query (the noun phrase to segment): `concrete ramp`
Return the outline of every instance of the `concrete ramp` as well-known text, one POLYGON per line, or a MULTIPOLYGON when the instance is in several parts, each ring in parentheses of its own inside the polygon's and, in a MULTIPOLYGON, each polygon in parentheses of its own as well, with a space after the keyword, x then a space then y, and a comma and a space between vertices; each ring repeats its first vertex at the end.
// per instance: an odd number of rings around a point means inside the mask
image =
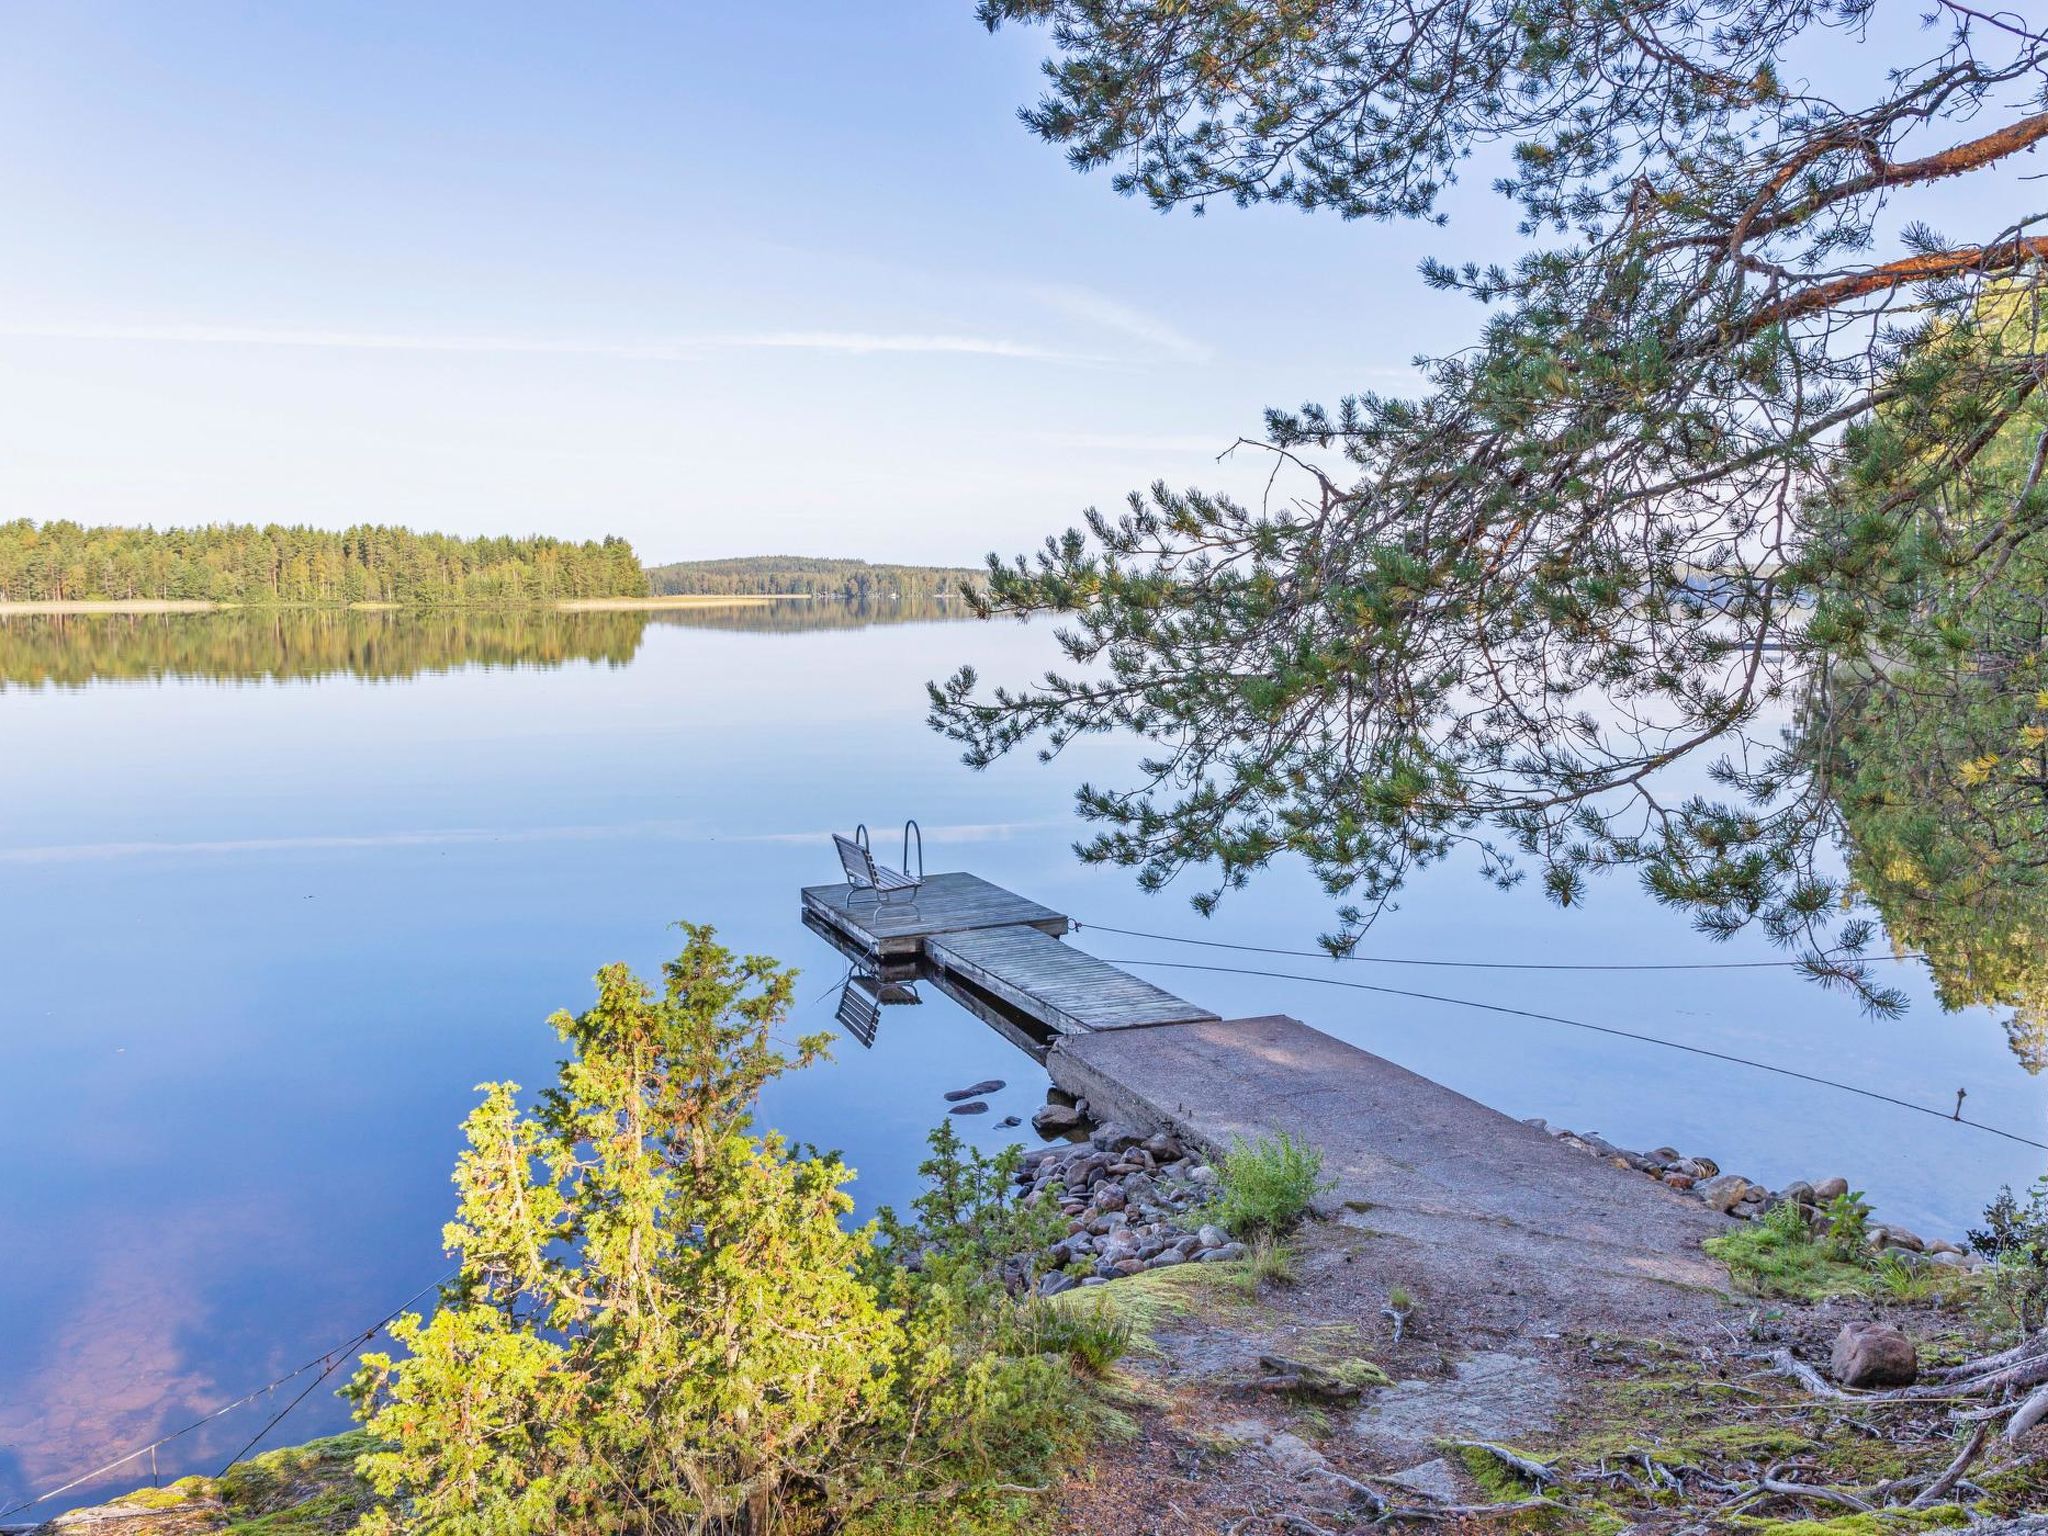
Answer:
POLYGON ((1213 1148, 1282 1130, 1323 1150, 1335 1214, 1346 1223, 1413 1245, 1417 1279, 1432 1273, 1467 1290, 1477 1281, 1518 1303, 1500 1310, 1511 1325, 1643 1322, 1722 1291, 1726 1274, 1699 1250, 1703 1240, 1731 1229, 1732 1221, 1646 1178, 1565 1147, 1543 1132, 1287 1016, 1066 1036, 1055 1044, 1047 1061, 1055 1083, 1088 1099, 1097 1116, 1176 1129, 1213 1148))

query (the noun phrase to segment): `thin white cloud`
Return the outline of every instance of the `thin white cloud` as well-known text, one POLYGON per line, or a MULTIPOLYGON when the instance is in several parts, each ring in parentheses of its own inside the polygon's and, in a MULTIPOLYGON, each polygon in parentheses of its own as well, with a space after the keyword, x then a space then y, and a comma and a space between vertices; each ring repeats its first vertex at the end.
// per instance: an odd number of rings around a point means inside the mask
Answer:
POLYGON ((1098 292, 1080 287, 1046 285, 1031 289, 1032 295, 1041 303, 1081 321, 1136 340, 1152 348, 1190 362, 1205 363, 1213 356, 1211 348, 1160 318, 1098 292))
MULTIPOLYGON (((643 821, 630 823, 509 828, 451 828, 352 834, 323 834, 196 841, 128 841, 0 848, 0 865, 38 865, 150 858, 209 857, 500 844, 522 844, 653 838, 698 843, 828 844, 832 828, 723 835, 707 831, 702 823, 681 821, 643 821)), ((924 830, 933 843, 997 841, 1066 824, 1058 820, 936 825, 924 830)))
POLYGON ((630 342, 498 335, 454 335, 259 328, 213 325, 46 325, 0 324, 0 336, 8 339, 459 354, 569 356, 660 362, 686 359, 714 349, 815 351, 859 355, 888 353, 984 356, 1026 361, 1099 363, 1106 359, 998 337, 967 334, 874 332, 825 330, 679 336, 630 342))

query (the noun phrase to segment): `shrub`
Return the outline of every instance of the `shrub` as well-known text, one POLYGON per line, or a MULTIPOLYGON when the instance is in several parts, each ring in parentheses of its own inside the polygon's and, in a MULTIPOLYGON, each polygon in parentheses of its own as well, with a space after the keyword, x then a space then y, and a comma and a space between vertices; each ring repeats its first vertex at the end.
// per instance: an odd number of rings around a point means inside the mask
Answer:
POLYGON ((1830 1256, 1838 1262, 1850 1263, 1858 1261, 1867 1252, 1869 1207, 1862 1191, 1848 1191, 1833 1197, 1824 1209, 1828 1221, 1826 1243, 1830 1256))
POLYGON ((2031 1333, 2048 1322, 2048 1177, 2035 1183, 2023 1205, 2007 1185, 1985 1211, 1986 1226, 1968 1233, 1969 1247, 1992 1262, 1988 1275, 1989 1300, 2023 1332, 2031 1333))
POLYGON ((1213 1209, 1217 1222, 1238 1238, 1249 1239, 1262 1235, 1285 1235, 1301 1222, 1316 1196, 1335 1182, 1322 1179, 1322 1152, 1295 1141, 1285 1133, 1248 1142, 1240 1137, 1222 1160, 1220 1171, 1220 1192, 1213 1209))
POLYGON ((1833 1243, 1814 1241, 1800 1208, 1786 1203, 1772 1209, 1761 1218, 1703 1244, 1706 1251, 1727 1266, 1733 1282, 1761 1294, 1810 1299, 1867 1292, 1870 1281, 1865 1268, 1837 1257, 1833 1243))
POLYGON ((1110 1308, 1099 1292, 1092 1301, 1063 1306, 1036 1300, 1023 1309, 1017 1334, 1019 1347, 1036 1353, 1064 1355, 1075 1366, 1091 1375, 1100 1376, 1130 1351, 1136 1341, 1136 1326, 1129 1316, 1110 1308))
POLYGON ((822 1055, 829 1036, 802 1038, 787 1056, 770 1043, 789 1006, 794 974, 761 957, 735 958, 703 927, 684 925, 688 940, 656 991, 620 965, 600 972, 595 1007, 551 1020, 570 1048, 554 1086, 525 1108, 513 1083, 486 1084, 457 1164, 458 1215, 444 1233, 461 1266, 430 1321, 410 1314, 391 1328, 405 1355, 367 1354, 353 1388, 360 1415, 384 1447, 362 1457, 361 1472, 392 1507, 364 1517, 361 1534, 430 1529, 448 1536, 686 1531, 706 1536, 805 1536, 828 1529, 918 1530, 936 1491, 998 1526, 1019 1466, 1034 1473, 1065 1446, 1072 1388, 1063 1362, 1005 1356, 990 1346, 1007 1299, 988 1267, 1012 1221, 989 1187, 1000 1165, 952 1150, 940 1200, 955 1230, 986 1232, 987 1243, 912 1273, 874 1246, 875 1227, 847 1228, 849 1170, 839 1161, 751 1131, 750 1115, 763 1084, 822 1055))

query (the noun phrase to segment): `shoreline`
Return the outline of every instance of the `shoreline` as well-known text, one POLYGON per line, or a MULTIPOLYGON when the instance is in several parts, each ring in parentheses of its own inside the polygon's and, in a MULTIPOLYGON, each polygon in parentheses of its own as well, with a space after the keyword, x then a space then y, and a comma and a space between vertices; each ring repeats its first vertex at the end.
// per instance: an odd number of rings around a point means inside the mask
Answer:
POLYGON ((757 607, 792 601, 812 601, 812 594, 687 594, 643 597, 569 598, 528 602, 480 602, 413 605, 387 601, 274 604, 157 599, 0 601, 0 618, 17 616, 201 614, 223 612, 412 612, 546 610, 568 612, 649 611, 714 607, 757 607))

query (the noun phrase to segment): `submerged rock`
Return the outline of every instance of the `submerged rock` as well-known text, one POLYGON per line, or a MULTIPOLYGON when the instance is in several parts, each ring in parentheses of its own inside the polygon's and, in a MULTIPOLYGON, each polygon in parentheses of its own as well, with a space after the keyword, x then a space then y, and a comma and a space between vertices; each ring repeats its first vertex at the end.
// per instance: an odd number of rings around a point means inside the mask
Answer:
POLYGON ((1084 1121, 1080 1111, 1073 1106, 1054 1103, 1047 1103, 1034 1112, 1031 1118, 1033 1127, 1044 1135, 1059 1135, 1078 1130, 1084 1121))
POLYGON ((954 1115, 973 1115, 984 1114, 988 1112, 990 1106, 984 1101, 976 1100, 971 1102, 954 1104, 948 1112, 954 1115))
POLYGON ((943 1097, 950 1102, 979 1098, 999 1091, 1006 1086, 1005 1080, 987 1079, 963 1089, 946 1092, 943 1097))

